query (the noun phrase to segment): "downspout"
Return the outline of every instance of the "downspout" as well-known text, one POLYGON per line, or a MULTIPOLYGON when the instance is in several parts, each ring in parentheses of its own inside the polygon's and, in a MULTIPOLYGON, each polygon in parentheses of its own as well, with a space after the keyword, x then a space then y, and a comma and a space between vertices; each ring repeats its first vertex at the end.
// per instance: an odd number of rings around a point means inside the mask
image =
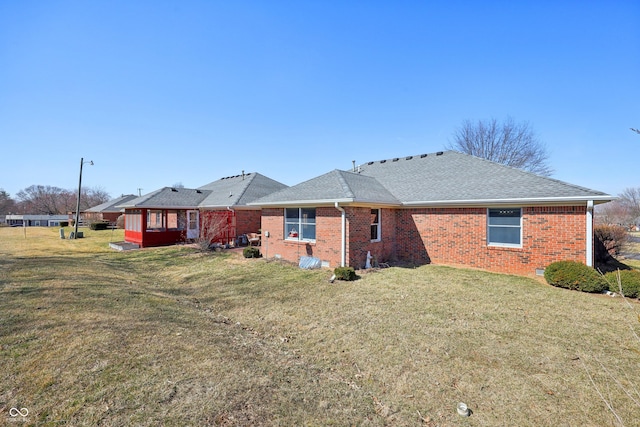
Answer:
MULTIPOLYGON (((233 209, 229 206, 227 206, 227 210, 235 217, 235 210, 233 209)), ((234 233, 235 237, 234 238, 234 246, 237 242, 238 236, 237 237, 236 231, 238 230, 234 229, 234 233)), ((229 244, 229 234, 230 234, 229 230, 227 230, 227 244, 229 244)), ((244 171, 243 170, 243 175, 244 175, 244 171)), ((244 180, 244 176, 243 177, 244 180)))
POLYGON ((346 214, 345 209, 339 206, 338 202, 335 202, 335 208, 341 212, 341 267, 345 267, 346 261, 346 214))
POLYGON ((594 204, 593 200, 587 201, 586 218, 586 265, 592 267, 593 265, 593 216, 594 204))

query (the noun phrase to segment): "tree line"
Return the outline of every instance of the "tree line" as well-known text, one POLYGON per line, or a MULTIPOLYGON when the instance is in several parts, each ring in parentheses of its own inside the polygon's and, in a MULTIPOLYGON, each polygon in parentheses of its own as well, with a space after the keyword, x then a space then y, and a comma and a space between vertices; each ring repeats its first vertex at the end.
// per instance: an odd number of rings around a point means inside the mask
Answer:
MULTIPOLYGON (((63 215, 71 212, 75 212, 77 203, 77 190, 70 190, 48 185, 34 185, 19 191, 13 199, 5 190, 0 188, 0 215, 15 214, 63 215)), ((82 188, 81 195, 80 212, 110 200, 110 195, 102 189, 98 188, 82 188)))

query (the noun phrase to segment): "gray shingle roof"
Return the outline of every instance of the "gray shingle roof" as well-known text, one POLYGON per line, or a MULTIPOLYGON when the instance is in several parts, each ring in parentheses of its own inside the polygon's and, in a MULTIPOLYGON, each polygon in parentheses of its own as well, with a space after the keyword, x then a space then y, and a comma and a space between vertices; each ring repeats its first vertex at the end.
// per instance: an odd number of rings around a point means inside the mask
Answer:
POLYGON ((331 203, 336 202, 390 204, 395 205, 400 204, 398 200, 374 178, 350 172, 338 170, 333 171, 259 199, 255 204, 263 205, 277 203, 293 204, 298 203, 331 203))
POLYGON ((589 200, 604 201, 613 199, 605 193, 537 175, 472 156, 452 151, 369 162, 359 166, 354 173, 336 170, 257 200, 255 205, 284 205, 298 203, 329 203, 336 202, 394 204, 408 206, 453 204, 530 203, 552 203, 589 200))
POLYGON ((113 199, 99 205, 90 208, 85 211, 88 212, 101 212, 105 213, 112 212, 116 212, 116 213, 121 211, 120 205, 136 198, 136 195, 124 195, 118 198, 113 199))
POLYGON ((193 209, 200 208, 220 208, 245 206, 251 201, 286 187, 287 186, 258 173, 251 173, 242 175, 222 178, 195 189, 165 187, 142 196, 117 204, 121 208, 189 208, 193 209))
POLYGON ((244 206, 253 201, 259 198, 287 187, 286 185, 276 181, 258 173, 250 173, 246 174, 223 178, 198 188, 210 192, 206 198, 198 205, 203 208, 215 208, 239 206, 244 206))
POLYGON ((366 163, 359 167, 360 173, 369 176, 374 177, 404 204, 417 204, 425 202, 459 202, 518 200, 559 199, 557 200, 612 198, 605 193, 534 174, 466 154, 453 151, 446 151, 433 154, 413 156, 366 163))
POLYGON ((208 191, 193 189, 166 187, 157 190, 119 205, 120 207, 133 208, 196 208, 203 199, 208 195, 208 191))

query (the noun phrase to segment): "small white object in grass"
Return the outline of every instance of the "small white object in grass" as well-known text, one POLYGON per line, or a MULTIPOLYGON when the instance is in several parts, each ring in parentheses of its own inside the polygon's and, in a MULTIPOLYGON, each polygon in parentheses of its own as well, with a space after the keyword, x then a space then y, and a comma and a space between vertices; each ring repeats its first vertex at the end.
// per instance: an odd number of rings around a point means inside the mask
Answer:
POLYGON ((457 411, 459 415, 466 417, 470 415, 470 413, 469 409, 465 403, 460 402, 457 406, 457 411))

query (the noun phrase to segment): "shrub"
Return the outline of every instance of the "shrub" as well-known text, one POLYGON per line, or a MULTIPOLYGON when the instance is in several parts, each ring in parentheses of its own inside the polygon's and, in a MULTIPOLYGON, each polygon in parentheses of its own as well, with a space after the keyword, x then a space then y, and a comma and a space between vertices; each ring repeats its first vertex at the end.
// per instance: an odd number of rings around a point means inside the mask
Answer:
MULTIPOLYGON (((634 270, 619 270, 622 288, 622 292, 625 297, 636 298, 640 296, 640 271, 634 270)), ((620 292, 617 276, 618 272, 610 272, 604 275, 608 282, 610 291, 618 293, 620 292)))
POLYGON ((605 250, 610 254, 614 256, 619 254, 622 245, 627 239, 627 232, 624 227, 616 225, 599 225, 594 227, 594 235, 597 240, 603 244, 605 250))
POLYGON ((90 229, 93 230, 105 230, 108 228, 108 224, 107 222, 99 221, 97 222, 92 222, 90 225, 90 229))
POLYGON ((547 282, 553 286, 569 289, 595 293, 607 290, 609 286, 605 279, 594 269, 576 261, 559 261, 551 264, 545 269, 544 276, 547 282))
POLYGON ((256 247, 245 247, 243 250, 243 256, 246 258, 259 258, 260 256, 260 252, 258 248, 256 247))
POLYGON ((355 271, 353 267, 338 267, 334 269, 334 273, 336 277, 336 279, 340 280, 351 281, 355 280, 356 276, 355 271))

